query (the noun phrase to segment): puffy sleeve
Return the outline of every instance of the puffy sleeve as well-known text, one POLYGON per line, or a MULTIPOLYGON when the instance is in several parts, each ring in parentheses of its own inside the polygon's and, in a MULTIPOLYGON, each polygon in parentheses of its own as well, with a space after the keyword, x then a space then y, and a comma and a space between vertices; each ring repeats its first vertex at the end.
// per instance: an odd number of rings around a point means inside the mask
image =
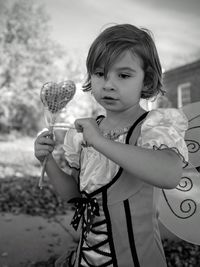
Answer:
POLYGON ((79 169, 80 161, 80 157, 81 145, 83 141, 83 137, 82 133, 78 133, 75 129, 69 129, 66 134, 64 140, 63 148, 64 150, 64 154, 67 161, 70 166, 75 168, 79 169))
POLYGON ((169 148, 174 150, 181 158, 183 162, 183 166, 187 165, 188 159, 188 151, 187 146, 184 139, 185 133, 188 127, 188 121, 186 115, 181 110, 173 108, 167 109, 157 109, 150 111, 148 115, 142 125, 141 129, 141 133, 137 145, 143 147, 156 149, 154 150, 169 148))

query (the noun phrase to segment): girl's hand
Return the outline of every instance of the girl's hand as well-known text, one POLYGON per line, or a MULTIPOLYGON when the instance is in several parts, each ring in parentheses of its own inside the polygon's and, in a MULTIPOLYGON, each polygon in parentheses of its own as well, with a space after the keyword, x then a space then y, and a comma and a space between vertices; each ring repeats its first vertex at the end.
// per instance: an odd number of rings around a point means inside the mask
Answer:
POLYGON ((54 142, 53 137, 49 130, 45 130, 40 133, 39 134, 36 139, 34 145, 34 153, 36 158, 42 163, 47 156, 53 152, 55 145, 55 140, 54 142))
POLYGON ((77 119, 75 122, 75 126, 77 131, 83 133, 83 137, 85 142, 88 146, 94 146, 95 148, 95 143, 97 142, 98 138, 102 138, 103 137, 100 131, 97 123, 95 119, 91 118, 85 118, 81 119, 77 119))

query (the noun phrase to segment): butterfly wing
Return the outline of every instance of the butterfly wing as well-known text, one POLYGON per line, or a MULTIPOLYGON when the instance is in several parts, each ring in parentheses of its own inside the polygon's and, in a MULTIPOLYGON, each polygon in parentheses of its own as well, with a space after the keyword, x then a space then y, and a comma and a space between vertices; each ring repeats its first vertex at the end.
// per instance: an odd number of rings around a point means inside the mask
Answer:
POLYGON ((188 129, 186 132, 185 136, 185 140, 187 144, 189 155, 189 162, 195 167, 199 167, 200 165, 200 102, 197 102, 184 106, 182 109, 188 119, 188 129))
POLYGON ((175 189, 169 190, 161 190, 161 194, 159 194, 159 205, 158 209, 159 215, 159 219, 164 226, 169 230, 180 238, 189 242, 200 245, 200 233, 199 229, 200 221, 200 174, 198 171, 200 164, 200 102, 197 102, 186 106, 182 109, 188 119, 189 126, 185 136, 185 140, 187 144, 189 155, 189 163, 183 170, 183 174, 179 184, 175 189))
POLYGON ((184 169, 183 175, 178 186, 172 190, 162 190, 160 195, 159 208, 159 218, 162 224, 169 230, 180 238, 189 242, 196 244, 200 244, 200 233, 199 229, 200 221, 200 175, 198 171, 193 167, 189 164, 190 168, 184 169))

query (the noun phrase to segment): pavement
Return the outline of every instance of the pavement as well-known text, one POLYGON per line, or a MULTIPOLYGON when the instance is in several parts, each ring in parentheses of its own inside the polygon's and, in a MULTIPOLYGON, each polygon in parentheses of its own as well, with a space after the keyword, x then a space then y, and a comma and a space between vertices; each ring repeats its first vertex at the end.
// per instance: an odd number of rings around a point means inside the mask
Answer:
MULTIPOLYGON (((67 251, 69 247, 74 244, 74 242, 78 241, 79 237, 78 233, 74 231, 70 224, 73 213, 70 211, 66 216, 59 216, 49 219, 38 216, 30 216, 22 214, 16 215, 9 213, 0 213, 0 267, 28 267, 37 262, 46 261, 52 256, 57 255, 61 255, 67 251)), ((162 225, 160 225, 162 238, 175 239, 177 238, 172 234, 162 225)))
POLYGON ((78 239, 78 233, 74 231, 70 224, 72 216, 72 212, 68 212, 70 213, 64 216, 59 216, 49 219, 38 216, 30 216, 22 214, 16 215, 8 213, 0 213, 0 267, 27 267, 37 262, 46 261, 52 256, 61 255, 66 252, 69 247, 78 239))

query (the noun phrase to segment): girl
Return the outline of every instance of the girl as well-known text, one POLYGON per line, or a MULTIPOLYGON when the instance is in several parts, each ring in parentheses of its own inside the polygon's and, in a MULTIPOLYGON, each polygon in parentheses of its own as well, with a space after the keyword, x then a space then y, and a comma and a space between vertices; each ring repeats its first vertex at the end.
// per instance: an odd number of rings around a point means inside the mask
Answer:
POLYGON ((166 263, 158 227, 156 208, 155 188, 163 188, 168 189, 175 188, 181 178, 182 166, 187 160, 187 149, 184 139, 184 134, 187 128, 187 120, 183 113, 175 109, 157 109, 148 113, 139 106, 140 98, 148 99, 162 92, 161 71, 160 63, 155 45, 148 31, 128 24, 111 26, 104 30, 96 39, 91 46, 87 58, 87 68, 88 74, 84 89, 91 92, 98 103, 105 108, 106 116, 99 116, 96 120, 92 118, 79 119, 75 121, 76 130, 71 129, 67 132, 64 142, 65 157, 71 167, 70 174, 64 173, 56 164, 51 153, 54 147, 54 141, 48 137, 49 131, 41 133, 35 141, 35 155, 41 163, 48 154, 48 160, 46 166, 47 173, 59 194, 70 203, 74 203, 77 208, 71 223, 75 229, 81 228, 81 236, 79 244, 76 250, 70 252, 63 262, 56 266, 77 266, 151 267, 165 267, 166 263))

